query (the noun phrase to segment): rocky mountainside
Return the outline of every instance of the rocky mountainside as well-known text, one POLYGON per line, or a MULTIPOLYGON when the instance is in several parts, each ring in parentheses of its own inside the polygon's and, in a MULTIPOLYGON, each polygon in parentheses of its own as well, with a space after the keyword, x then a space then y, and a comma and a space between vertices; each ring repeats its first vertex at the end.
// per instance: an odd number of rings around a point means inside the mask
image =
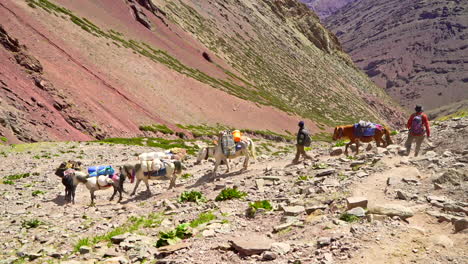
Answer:
POLYGON ((354 62, 379 86, 385 88, 388 93, 403 105, 411 108, 418 103, 425 105, 428 110, 468 98, 467 89, 468 85, 467 72, 468 54, 467 50, 468 28, 468 2, 459 0, 429 1, 369 0, 361 0, 346 6, 333 15, 327 18, 324 22, 338 37, 346 50, 352 57, 354 62))
POLYGON ((313 131, 325 130, 334 124, 369 119, 397 126, 401 123, 401 109, 379 88, 357 69, 343 51, 336 37, 321 25, 317 16, 304 5, 292 0, 259 1, 245 0, 188 1, 136 0, 71 1, 67 0, 8 0, 0 2, 0 90, 0 133, 8 142, 54 140, 82 140, 111 137, 128 137, 142 135, 140 127, 156 124, 166 126, 175 132, 187 132, 175 124, 217 124, 283 133, 287 130, 294 130, 298 119, 306 119, 313 131))
POLYGON ((301 2, 305 4, 315 12, 319 17, 323 19, 331 15, 336 12, 343 7, 350 3, 355 2, 360 0, 300 0, 301 2))
MULTIPOLYGON (((175 190, 167 190, 169 183, 164 181, 150 181, 151 195, 147 193, 144 184, 140 184, 135 196, 124 195, 122 202, 108 201, 112 190, 97 190, 96 206, 89 206, 90 194, 84 185, 78 185, 76 204, 64 205, 62 181, 53 172, 60 162, 71 159, 82 161, 84 165, 111 164, 116 166, 135 161, 135 154, 155 150, 148 147, 82 142, 54 142, 0 146, 2 161, 0 168, 0 234, 0 263, 60 263, 65 264, 88 263, 203 263, 207 264, 234 263, 466 263, 468 248, 468 209, 467 198, 468 179, 467 118, 456 118, 441 122, 434 122, 431 143, 423 145, 421 157, 407 157, 401 143, 406 139, 406 132, 402 131, 392 140, 397 144, 378 149, 374 143, 357 156, 342 156, 343 148, 329 143, 315 143, 310 153, 314 158, 295 165, 289 164, 293 157, 294 145, 256 139, 259 158, 250 165, 248 171, 240 172, 242 159, 231 160, 231 173, 223 174, 224 166, 220 167, 218 180, 212 182, 211 173, 214 164, 211 159, 195 166, 193 155, 184 162, 186 168, 182 177, 177 178, 175 190), (236 188, 220 197, 233 199, 215 199, 225 188, 236 188)), ((124 188, 130 193, 135 185, 125 182, 124 188)))

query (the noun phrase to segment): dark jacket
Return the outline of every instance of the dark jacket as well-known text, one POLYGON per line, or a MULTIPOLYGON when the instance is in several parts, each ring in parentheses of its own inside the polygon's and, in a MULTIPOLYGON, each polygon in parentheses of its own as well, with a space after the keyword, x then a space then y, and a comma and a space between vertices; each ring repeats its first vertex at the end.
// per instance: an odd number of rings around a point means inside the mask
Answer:
POLYGON ((310 134, 308 130, 305 128, 300 128, 297 134, 297 144, 300 145, 305 145, 305 138, 310 134))

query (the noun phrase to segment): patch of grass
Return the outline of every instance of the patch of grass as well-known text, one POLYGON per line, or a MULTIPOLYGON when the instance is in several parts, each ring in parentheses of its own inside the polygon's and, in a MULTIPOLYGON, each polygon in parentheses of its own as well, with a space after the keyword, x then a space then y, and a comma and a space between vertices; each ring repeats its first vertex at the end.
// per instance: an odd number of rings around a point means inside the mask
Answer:
POLYGON ((313 179, 313 176, 303 175, 299 175, 297 179, 299 181, 306 181, 310 179, 313 179))
POLYGON ((361 219, 357 216, 346 213, 343 213, 340 217, 339 219, 349 223, 355 222, 360 220, 361 219))
POLYGON ((215 201, 221 201, 235 199, 239 199, 243 198, 247 196, 247 193, 237 190, 239 189, 231 188, 224 188, 220 193, 215 199, 215 201))
POLYGON ((184 140, 180 139, 174 140, 170 140, 159 138, 150 138, 139 137, 135 138, 110 138, 97 141, 93 141, 102 144, 106 143, 113 144, 135 145, 138 146, 147 146, 157 148, 167 149, 176 148, 181 148, 186 149, 188 154, 193 155, 198 151, 198 146, 194 144, 194 145, 185 144, 192 141, 188 140, 184 140), (146 144, 144 143, 146 140, 146 144))
POLYGON ((84 239, 80 239, 74 246, 74 250, 72 251, 77 252, 79 251, 81 247, 86 246, 90 247, 93 246, 93 245, 89 238, 82 238, 84 239))
POLYGON ((193 175, 189 173, 184 173, 181 177, 181 178, 186 180, 192 177, 193 175))
POLYGON ((216 124, 216 126, 211 126, 203 124, 204 125, 186 125, 178 124, 177 126, 182 129, 190 131, 193 135, 194 137, 211 136, 215 136, 221 131, 227 130, 232 128, 220 124, 216 124))
POLYGON ((452 114, 437 118, 436 121, 445 121, 449 120, 453 118, 463 118, 468 116, 468 109, 462 109, 452 114))
POLYGON ((399 134, 399 132, 395 130, 391 131, 390 135, 394 136, 395 135, 399 134))
POLYGON ((339 140, 333 145, 336 147, 340 147, 345 146, 348 142, 349 144, 349 140, 339 140))
POLYGON ((79 249, 78 245, 84 241, 88 240, 88 246, 92 246, 98 243, 105 241, 110 242, 112 237, 123 234, 135 232, 141 228, 153 228, 158 227, 161 223, 163 219, 162 214, 152 213, 148 215, 139 217, 133 216, 128 218, 127 222, 105 234, 89 238, 81 238, 74 247, 76 253, 79 249))
POLYGON ((352 171, 357 171, 363 166, 361 165, 354 165, 356 166, 352 166, 352 171))
POLYGON ((313 165, 312 168, 315 169, 324 169, 330 167, 326 164, 324 163, 317 163, 313 165))
POLYGON ((44 224, 43 222, 37 219, 30 219, 32 220, 27 220, 22 222, 22 227, 28 229, 37 228, 39 226, 44 224))
POLYGON ((2 183, 5 184, 10 185, 14 185, 14 181, 10 180, 3 180, 2 183))
POLYGON ((36 190, 32 192, 32 196, 36 196, 45 194, 47 192, 39 190, 36 190))
POLYGON ((5 137, 0 137, 0 142, 6 143, 7 142, 7 138, 5 137))
POLYGON ((254 135, 263 137, 263 138, 277 141, 281 141, 283 140, 290 141, 294 140, 295 137, 291 135, 285 135, 281 134, 268 130, 258 130, 244 129, 239 130, 243 133, 248 133, 254 135))
POLYGON ((162 124, 151 124, 153 125, 139 126, 140 131, 141 131, 160 132, 164 134, 174 134, 174 131, 168 128, 166 125, 162 124))
POLYGON ((3 185, 4 184, 13 185, 15 181, 20 179, 29 177, 30 175, 30 173, 26 173, 22 174, 19 174, 11 175, 4 177, 4 180, 2 180, 3 185))
POLYGON ((262 201, 257 201, 249 203, 249 207, 247 213, 249 216, 253 217, 258 210, 259 209, 263 209, 267 211, 269 211, 273 210, 273 208, 271 204, 268 200, 260 200, 262 201))
POLYGON ((206 202, 206 199, 201 192, 197 191, 186 191, 182 193, 179 198, 179 202, 194 202, 198 203, 202 202, 206 202))
POLYGON ((339 173, 338 176, 339 180, 342 181, 348 178, 348 176, 343 173, 339 173))
POLYGON ((346 158, 350 160, 357 160, 357 157, 355 156, 347 156, 346 158))
POLYGON ((189 225, 190 224, 186 223, 185 224, 181 224, 179 225, 173 230, 166 232, 160 232, 160 237, 157 242, 155 246, 159 248, 160 247, 169 245, 173 245, 185 238, 191 237, 192 233, 189 229, 189 225))
POLYGON ((190 222, 190 227, 195 228, 205 223, 207 223, 217 218, 212 212, 204 212, 206 213, 201 213, 197 218, 190 222))

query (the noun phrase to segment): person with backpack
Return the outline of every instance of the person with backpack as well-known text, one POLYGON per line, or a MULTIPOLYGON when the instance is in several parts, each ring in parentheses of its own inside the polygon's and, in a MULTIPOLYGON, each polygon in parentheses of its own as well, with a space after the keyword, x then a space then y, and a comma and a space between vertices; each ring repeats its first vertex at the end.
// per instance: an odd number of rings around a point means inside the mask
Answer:
POLYGON ((312 157, 308 155, 305 151, 305 147, 307 147, 311 145, 311 140, 309 131, 304 127, 304 123, 305 122, 301 121, 298 123, 299 129, 299 130, 297 134, 297 142, 296 146, 297 148, 296 155, 292 163, 296 165, 299 161, 301 154, 306 159, 312 159, 312 157))
POLYGON ((407 128, 409 129, 408 136, 407 141, 406 139, 405 146, 407 151, 407 155, 411 154, 410 153, 412 142, 415 141, 416 145, 414 156, 418 156, 420 149, 422 143, 426 134, 429 139, 430 135, 430 130, 429 121, 427 115, 423 113, 423 107, 418 104, 415 108, 415 112, 410 117, 407 123, 407 128))

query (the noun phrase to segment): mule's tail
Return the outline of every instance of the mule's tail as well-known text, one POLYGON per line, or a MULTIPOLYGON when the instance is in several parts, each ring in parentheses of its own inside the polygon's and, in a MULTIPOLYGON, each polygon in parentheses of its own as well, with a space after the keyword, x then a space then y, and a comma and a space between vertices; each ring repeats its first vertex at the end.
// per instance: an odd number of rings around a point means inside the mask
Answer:
POLYGON ((387 145, 393 144, 392 140, 391 140, 389 128, 385 127, 384 130, 386 143, 388 143, 385 145, 389 146, 387 145))
POLYGON ((249 141, 250 145, 249 143, 250 152, 254 160, 256 160, 256 153, 254 141, 251 138, 249 141))

